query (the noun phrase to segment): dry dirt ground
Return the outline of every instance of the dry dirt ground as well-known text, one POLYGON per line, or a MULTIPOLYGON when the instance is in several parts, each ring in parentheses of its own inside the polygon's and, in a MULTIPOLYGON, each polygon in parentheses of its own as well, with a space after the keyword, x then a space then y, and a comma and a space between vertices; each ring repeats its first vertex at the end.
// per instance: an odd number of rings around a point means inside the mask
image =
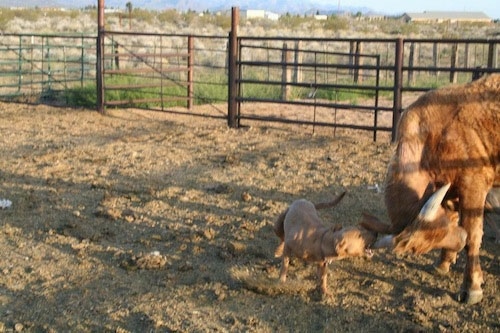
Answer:
POLYGON ((315 267, 293 260, 287 284, 276 283, 280 262, 272 256, 278 241, 272 230, 273 221, 290 202, 302 197, 315 201, 324 200, 343 190, 349 193, 335 209, 320 212, 325 223, 355 224, 364 210, 385 218, 382 194, 373 189, 374 184, 382 185, 386 166, 393 149, 386 138, 374 143, 367 132, 334 131, 294 125, 281 126, 256 122, 242 129, 229 129, 223 120, 130 110, 112 110, 105 116, 89 110, 2 103, 0 109, 0 199, 12 200, 12 206, 0 211, 0 331, 57 332, 366 332, 499 332, 500 249, 486 229, 481 256, 485 277, 484 298, 479 305, 467 306, 455 301, 464 265, 463 254, 447 277, 435 275, 433 268, 438 252, 418 257, 398 257, 387 251, 378 251, 372 259, 350 259, 330 264, 328 283, 332 296, 322 300, 315 290, 315 267))

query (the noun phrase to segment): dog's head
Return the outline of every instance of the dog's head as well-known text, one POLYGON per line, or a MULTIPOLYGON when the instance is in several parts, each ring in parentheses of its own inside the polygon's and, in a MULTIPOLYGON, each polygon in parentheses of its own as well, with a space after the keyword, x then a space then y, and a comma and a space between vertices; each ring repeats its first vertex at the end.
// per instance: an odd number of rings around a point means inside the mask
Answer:
POLYGON ((360 226, 352 226, 343 228, 337 232, 339 239, 336 246, 336 251, 340 257, 363 256, 371 256, 370 248, 375 241, 377 237, 377 233, 366 229, 360 226))

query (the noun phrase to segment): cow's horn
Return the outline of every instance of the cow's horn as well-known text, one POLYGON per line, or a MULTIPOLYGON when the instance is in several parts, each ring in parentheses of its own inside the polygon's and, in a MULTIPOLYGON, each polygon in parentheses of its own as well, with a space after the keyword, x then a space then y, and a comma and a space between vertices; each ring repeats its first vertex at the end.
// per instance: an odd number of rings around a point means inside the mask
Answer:
POLYGON ((427 201, 422 208, 419 214, 419 219, 425 221, 434 221, 437 213, 442 202, 447 192, 451 185, 452 184, 448 183, 435 192, 427 201))

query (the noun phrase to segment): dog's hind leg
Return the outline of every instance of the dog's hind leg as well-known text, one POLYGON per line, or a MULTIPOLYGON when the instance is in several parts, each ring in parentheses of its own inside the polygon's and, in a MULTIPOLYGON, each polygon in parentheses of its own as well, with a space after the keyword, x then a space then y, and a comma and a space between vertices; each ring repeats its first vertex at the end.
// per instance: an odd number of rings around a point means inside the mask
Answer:
POLYGON ((273 229, 276 235, 280 238, 280 242, 278 246, 275 251, 274 256, 276 257, 280 257, 283 255, 284 247, 284 239, 285 235, 284 228, 284 222, 288 209, 287 209, 281 213, 277 219, 274 224, 273 229))
POLYGON ((283 256, 284 246, 284 241, 281 241, 279 245, 277 247, 275 251, 274 255, 276 258, 281 257, 283 256))
POLYGON ((273 229, 276 235, 283 241, 284 241, 284 234, 285 236, 284 227, 284 221, 289 209, 288 208, 280 214, 274 223, 273 229))

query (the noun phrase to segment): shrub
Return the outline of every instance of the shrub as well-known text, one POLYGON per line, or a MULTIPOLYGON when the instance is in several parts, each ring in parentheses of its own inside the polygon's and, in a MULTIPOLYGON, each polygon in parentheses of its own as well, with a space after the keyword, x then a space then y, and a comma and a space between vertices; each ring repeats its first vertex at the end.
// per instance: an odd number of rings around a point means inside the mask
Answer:
POLYGON ((339 31, 340 30, 345 30, 349 28, 349 23, 348 19, 336 16, 337 15, 333 15, 327 18, 327 20, 323 21, 323 28, 327 30, 339 31))
POLYGON ((173 9, 169 9, 169 10, 160 11, 157 15, 157 19, 161 25, 166 23, 179 24, 181 20, 181 16, 180 15, 177 11, 173 9))

